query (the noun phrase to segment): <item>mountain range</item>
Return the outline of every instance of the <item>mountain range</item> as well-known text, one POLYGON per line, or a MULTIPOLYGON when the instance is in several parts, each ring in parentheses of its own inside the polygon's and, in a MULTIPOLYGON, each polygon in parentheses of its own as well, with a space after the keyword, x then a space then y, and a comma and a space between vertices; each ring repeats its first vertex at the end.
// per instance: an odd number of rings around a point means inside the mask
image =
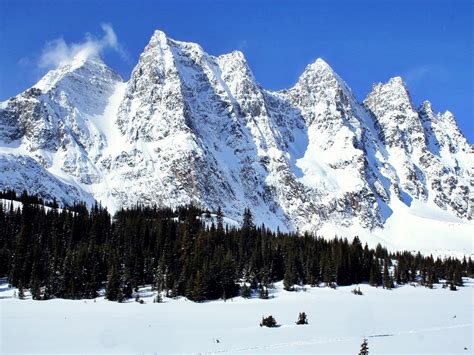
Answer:
POLYGON ((257 82, 242 53, 238 51, 218 56, 209 55, 197 44, 173 40, 157 30, 141 55, 127 82, 98 57, 80 55, 46 74, 35 86, 0 104, 0 189, 26 190, 50 200, 54 198, 66 206, 83 200, 90 205, 97 201, 112 211, 138 204, 166 206, 193 204, 214 211, 220 206, 226 216, 238 221, 248 206, 256 223, 284 231, 312 232, 324 235, 359 235, 370 242, 381 241, 395 247, 472 251, 474 150, 464 137, 450 112, 436 113, 428 100, 416 108, 401 77, 376 84, 363 102, 358 102, 347 85, 323 59, 308 65, 293 87, 280 91, 266 90, 257 82))

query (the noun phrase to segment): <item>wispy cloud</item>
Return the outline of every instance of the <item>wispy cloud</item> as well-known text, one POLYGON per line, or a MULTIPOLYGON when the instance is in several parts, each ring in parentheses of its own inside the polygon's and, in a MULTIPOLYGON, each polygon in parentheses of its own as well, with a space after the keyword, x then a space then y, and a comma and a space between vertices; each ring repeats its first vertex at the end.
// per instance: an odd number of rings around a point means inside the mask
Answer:
POLYGON ((19 66, 24 68, 32 65, 32 64, 34 65, 30 59, 31 58, 25 57, 21 57, 17 62, 17 63, 19 66))
POLYGON ((421 83, 425 80, 435 76, 438 77, 444 77, 446 72, 442 67, 435 65, 422 65, 417 67, 413 68, 402 73, 402 77, 408 86, 413 86, 417 85, 421 83))
POLYGON ((240 40, 237 45, 237 49, 239 50, 243 50, 247 48, 248 46, 248 41, 245 39, 241 40, 240 40))
POLYGON ((97 38, 88 33, 86 34, 83 42, 77 43, 66 43, 63 37, 52 40, 46 43, 39 60, 38 65, 41 68, 54 68, 62 64, 70 62, 76 58, 88 58, 94 56, 101 56, 105 51, 110 50, 114 51, 119 54, 122 58, 126 59, 127 57, 126 53, 119 42, 116 34, 111 25, 105 23, 100 25, 104 33, 101 37, 97 38))

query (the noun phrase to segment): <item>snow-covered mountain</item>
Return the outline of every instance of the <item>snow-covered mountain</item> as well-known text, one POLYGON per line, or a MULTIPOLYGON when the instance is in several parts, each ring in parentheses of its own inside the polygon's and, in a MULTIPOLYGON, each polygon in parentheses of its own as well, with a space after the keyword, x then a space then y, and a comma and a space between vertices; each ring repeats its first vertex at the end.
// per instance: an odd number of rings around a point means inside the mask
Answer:
MULTIPOLYGON (((141 203, 174 206, 191 203, 213 210, 220 206, 230 218, 239 219, 245 206, 251 208, 256 221, 273 228, 317 232, 332 235, 336 233, 357 233, 367 237, 378 236, 390 244, 411 230, 427 230, 422 226, 436 226, 436 231, 452 232, 468 250, 472 239, 473 200, 471 195, 474 158, 473 150, 460 131, 451 113, 436 114, 428 101, 416 109, 401 78, 396 77, 383 84, 376 84, 362 104, 358 102, 342 79, 321 58, 309 65, 292 89, 276 92, 266 90, 259 85, 248 66, 242 53, 237 51, 216 57, 208 54, 197 44, 172 40, 160 31, 155 31, 127 82, 96 57, 78 58, 51 71, 32 88, 0 104, 0 188, 24 189, 68 204, 80 200, 101 202, 112 210, 141 203)), ((448 248, 452 241, 446 235, 440 245, 448 248)))

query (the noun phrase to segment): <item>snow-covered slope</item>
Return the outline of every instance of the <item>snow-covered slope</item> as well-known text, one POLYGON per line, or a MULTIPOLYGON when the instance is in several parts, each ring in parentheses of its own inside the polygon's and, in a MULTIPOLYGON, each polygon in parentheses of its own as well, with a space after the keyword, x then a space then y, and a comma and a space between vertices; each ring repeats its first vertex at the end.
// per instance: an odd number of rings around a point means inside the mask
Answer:
POLYGON ((412 238, 401 238, 410 231, 421 231, 413 239, 426 241, 428 249, 439 248, 439 243, 431 246, 422 226, 436 220, 436 232, 442 248, 472 252, 472 203, 470 199, 473 152, 450 113, 436 114, 428 101, 415 110, 403 81, 397 77, 384 84, 377 84, 362 105, 357 101, 344 81, 321 58, 309 65, 293 88, 279 92, 267 91, 259 85, 248 66, 242 53, 237 51, 216 57, 209 55, 197 44, 172 40, 160 31, 156 31, 139 59, 129 81, 125 82, 98 58, 78 58, 50 72, 34 87, 0 105, 0 188, 24 189, 68 203, 73 200, 100 201, 112 210, 141 203, 173 206, 192 203, 215 211, 219 205, 230 219, 239 220, 244 208, 250 207, 257 222, 276 229, 332 233, 358 234, 371 243, 382 240, 401 248, 412 238), (442 236, 451 230, 452 222, 462 227, 454 239, 442 236), (438 219, 440 215, 449 216, 450 224, 438 219))
POLYGON ((153 303, 154 292, 148 287, 140 289, 139 294, 144 304, 132 301, 121 303, 107 301, 102 297, 92 300, 74 300, 56 299, 45 301, 33 301, 28 294, 26 301, 12 297, 16 289, 9 289, 6 283, 0 283, 0 350, 1 354, 20 353, 107 353, 254 354, 357 354, 364 338, 368 339, 370 354, 472 354, 473 342, 472 300, 474 295, 474 280, 465 278, 465 286, 454 292, 444 289, 438 283, 431 289, 406 285, 390 290, 361 285, 362 297, 351 294, 352 286, 340 287, 336 289, 306 286, 306 292, 290 292, 283 290, 282 282, 276 283, 275 288, 270 290, 270 299, 263 300, 256 297, 249 299, 237 298, 201 303, 195 303, 182 298, 177 299, 165 298, 163 303, 153 303), (280 326, 275 328, 259 327, 262 315, 272 315, 280 326), (307 313, 309 325, 295 325, 299 312, 307 313), (49 329, 45 333, 38 329, 49 329))

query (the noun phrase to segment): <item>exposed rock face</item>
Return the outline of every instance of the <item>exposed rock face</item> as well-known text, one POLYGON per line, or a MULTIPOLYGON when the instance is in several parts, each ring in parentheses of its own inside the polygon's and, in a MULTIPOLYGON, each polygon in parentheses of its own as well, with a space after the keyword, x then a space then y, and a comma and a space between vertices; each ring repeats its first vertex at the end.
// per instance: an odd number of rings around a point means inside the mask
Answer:
POLYGON ((216 57, 208 55, 199 45, 172 40, 156 30, 127 83, 98 59, 77 60, 50 72, 34 87, 0 105, 0 188, 26 189, 68 203, 82 199, 100 201, 113 210, 138 203, 174 206, 191 203, 212 209, 221 206, 227 215, 239 219, 244 207, 251 207, 257 222, 285 230, 316 231, 326 223, 349 227, 356 224, 370 230, 384 225, 395 199, 409 205, 413 199, 432 204, 467 221, 473 217, 469 180, 473 161, 472 149, 462 135, 451 113, 435 114, 427 101, 416 111, 401 78, 393 78, 387 84, 376 84, 362 105, 358 103, 343 80, 321 58, 308 66, 293 88, 279 92, 266 91, 256 81, 241 52, 234 52, 216 57))
POLYGON ((459 217, 472 219, 472 205, 469 200, 470 185, 470 176, 473 163, 473 156, 472 149, 460 132, 451 113, 434 114, 430 103, 425 101, 418 111, 413 107, 409 94, 401 79, 397 77, 392 79, 386 84, 377 84, 363 103, 372 112, 379 137, 384 144, 386 150, 391 158, 390 163, 397 173, 401 188, 408 194, 408 198, 414 198, 426 201, 432 201, 442 209, 448 209, 459 217))

